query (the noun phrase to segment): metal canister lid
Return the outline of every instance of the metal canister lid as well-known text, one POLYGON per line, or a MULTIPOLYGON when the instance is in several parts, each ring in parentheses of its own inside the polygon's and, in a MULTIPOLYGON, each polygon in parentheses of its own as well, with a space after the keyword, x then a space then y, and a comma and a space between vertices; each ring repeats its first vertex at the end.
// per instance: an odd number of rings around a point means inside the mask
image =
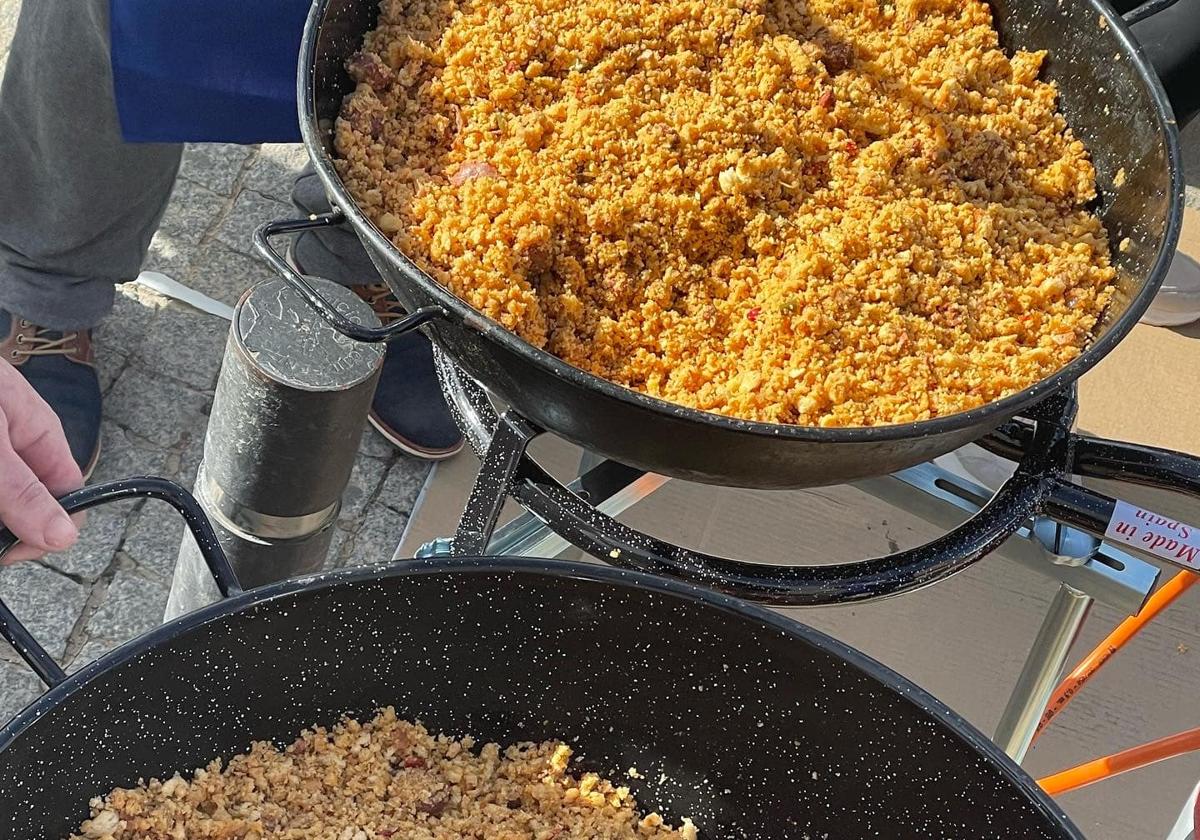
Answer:
MULTIPOLYGON (((256 285, 244 295, 237 308, 233 333, 239 347, 265 375, 290 387, 316 391, 349 389, 371 377, 385 353, 383 345, 358 342, 339 333, 318 316, 281 278, 256 285)), ((323 296, 348 318, 364 325, 379 326, 379 321, 369 305, 348 288, 324 279, 309 278, 323 296)))

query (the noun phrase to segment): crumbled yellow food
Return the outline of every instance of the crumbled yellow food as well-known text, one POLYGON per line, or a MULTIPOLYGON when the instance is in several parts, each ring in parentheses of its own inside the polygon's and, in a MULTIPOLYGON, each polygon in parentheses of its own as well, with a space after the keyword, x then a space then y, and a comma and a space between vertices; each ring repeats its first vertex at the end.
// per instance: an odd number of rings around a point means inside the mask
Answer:
POLYGON ((629 791, 591 773, 576 778, 568 773, 571 748, 555 742, 517 744, 502 751, 497 744, 486 744, 476 752, 474 740, 431 736, 422 726, 398 720, 390 707, 365 725, 349 719, 331 731, 315 728, 283 751, 264 741, 223 767, 217 760, 188 780, 178 775, 132 789, 119 789, 92 802, 92 816, 70 840, 426 840, 485 838, 489 840, 570 840, 574 838, 696 840, 698 833, 689 819, 678 830, 666 825, 657 813, 641 816, 629 791))
POLYGON ((1114 278, 1106 232, 1087 206, 1095 194, 1095 169, 1057 111, 1054 85, 1037 80, 1044 53, 1004 54, 982 0, 444 0, 383 0, 379 22, 349 66, 358 83, 336 126, 339 173, 355 198, 397 246, 455 294, 531 343, 599 376, 675 403, 749 419, 805 425, 864 426, 925 419, 969 409, 1032 385, 1077 356, 1090 339, 1114 278))

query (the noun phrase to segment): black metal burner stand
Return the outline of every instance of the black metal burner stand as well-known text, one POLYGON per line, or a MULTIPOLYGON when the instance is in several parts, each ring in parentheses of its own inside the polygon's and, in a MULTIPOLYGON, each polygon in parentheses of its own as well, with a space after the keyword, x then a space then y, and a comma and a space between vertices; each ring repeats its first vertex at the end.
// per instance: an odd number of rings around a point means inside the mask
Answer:
POLYGON ((890 476, 858 482, 857 487, 939 525, 947 532, 925 545, 858 562, 829 565, 763 564, 713 556, 662 541, 618 522, 614 517, 670 480, 586 454, 578 478, 567 486, 553 478, 527 454, 529 443, 544 432, 511 410, 498 412, 483 389, 439 351, 436 359, 445 394, 466 437, 483 462, 455 536, 422 546, 420 557, 499 554, 553 557, 572 545, 609 564, 679 579, 773 606, 805 606, 849 603, 895 595, 935 583, 999 549, 1003 556, 1034 568, 1061 583, 993 738, 1016 760, 1022 760, 1074 639, 1094 599, 1135 614, 1154 587, 1159 569, 1114 544, 1123 541, 1138 551, 1190 569, 1200 569, 1200 545, 1158 536, 1180 525, 1072 482, 1071 475, 1121 480, 1200 496, 1200 460, 1180 453, 1080 436, 1070 431, 1077 409, 1074 395, 1052 395, 1025 416, 1007 424, 978 444, 1017 464, 1012 476, 995 492, 930 463, 890 476), (497 530, 500 510, 510 496, 529 512, 497 530))

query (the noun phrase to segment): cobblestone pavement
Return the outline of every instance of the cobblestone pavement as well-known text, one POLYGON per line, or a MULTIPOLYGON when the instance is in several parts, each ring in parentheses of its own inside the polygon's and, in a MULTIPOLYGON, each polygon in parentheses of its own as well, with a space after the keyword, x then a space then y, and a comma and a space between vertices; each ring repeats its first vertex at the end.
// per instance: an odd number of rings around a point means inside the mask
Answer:
MULTIPOLYGON (((95 335, 104 401, 103 452, 92 482, 140 474, 163 475, 191 486, 202 453, 203 437, 228 327, 226 322, 130 284, 120 287, 115 311, 95 335)), ((183 529, 182 520, 163 502, 142 500, 94 509, 79 544, 67 552, 0 570, 0 596, 69 671, 155 626, 161 617, 183 529)), ((292 179, 306 159, 301 148, 289 145, 240 146, 204 145, 188 148, 164 223, 154 239, 147 265, 232 306, 252 284, 273 276, 252 253, 250 234, 262 221, 295 214, 287 199, 292 179)), ((329 563, 336 566, 385 560, 391 556, 428 469, 425 463, 402 456, 368 427, 344 502, 329 563)), ((4 644, 0 642, 0 724, 42 692, 41 684, 4 644)), ((0 0, 0 67, 6 54, 18 7, 16 0, 0 0)))

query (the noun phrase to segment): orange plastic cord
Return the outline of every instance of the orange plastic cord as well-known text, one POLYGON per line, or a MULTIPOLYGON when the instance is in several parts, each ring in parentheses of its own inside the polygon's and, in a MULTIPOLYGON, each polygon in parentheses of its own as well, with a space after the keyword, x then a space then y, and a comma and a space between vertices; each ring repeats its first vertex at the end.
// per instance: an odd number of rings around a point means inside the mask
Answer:
POLYGON ((1200 748, 1200 728, 1195 728, 1074 767, 1039 780, 1038 784, 1051 796, 1094 783, 1101 780, 1200 748))
POLYGON ((1122 622, 1059 684, 1045 710, 1034 735, 1035 740, 1051 720, 1067 706, 1081 688, 1114 654, 1146 625, 1197 581, 1198 577, 1195 573, 1186 570, 1178 573, 1151 596, 1140 611, 1122 622))

